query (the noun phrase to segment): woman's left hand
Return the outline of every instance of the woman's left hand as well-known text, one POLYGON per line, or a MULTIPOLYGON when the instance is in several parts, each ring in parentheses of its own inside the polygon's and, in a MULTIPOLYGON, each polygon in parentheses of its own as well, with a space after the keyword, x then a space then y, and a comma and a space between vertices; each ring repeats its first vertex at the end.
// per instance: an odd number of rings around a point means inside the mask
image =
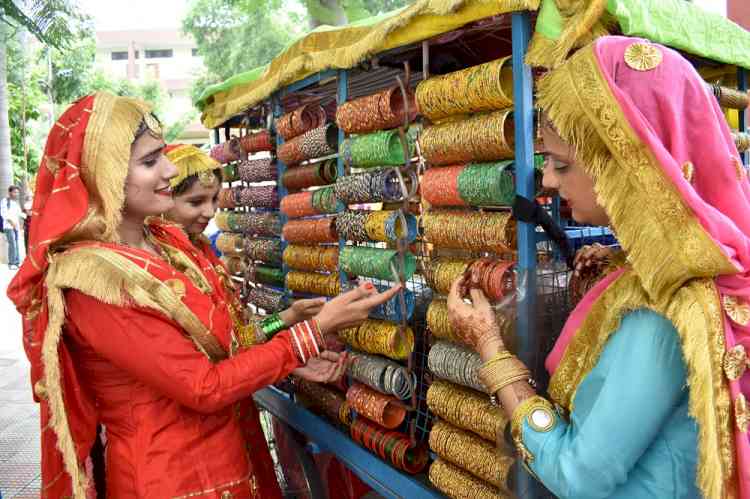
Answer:
POLYGON ((316 298, 314 299, 305 299, 295 300, 290 307, 280 313, 279 316, 287 326, 291 326, 300 322, 310 319, 319 313, 326 301, 326 298, 316 298))
POLYGON ((469 288, 470 302, 464 301, 464 297, 468 282, 468 277, 462 277, 453 282, 447 301, 448 314, 451 325, 455 332, 467 343, 478 351, 483 361, 487 361, 500 351, 505 349, 495 313, 482 290, 475 287, 469 288))
POLYGON ((321 383, 328 383, 337 381, 346 371, 348 360, 346 352, 339 353, 328 351, 323 351, 320 356, 311 358, 304 366, 294 369, 291 374, 309 381, 321 383))

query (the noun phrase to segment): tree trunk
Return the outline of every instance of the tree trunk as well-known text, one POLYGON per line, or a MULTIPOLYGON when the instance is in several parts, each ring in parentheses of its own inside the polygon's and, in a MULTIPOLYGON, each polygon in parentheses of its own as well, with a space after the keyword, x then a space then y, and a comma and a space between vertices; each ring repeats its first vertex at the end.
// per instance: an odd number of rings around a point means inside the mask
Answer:
POLYGON ((0 20, 0 197, 6 196, 8 187, 13 183, 13 170, 11 148, 9 118, 8 114, 9 110, 9 105, 7 84, 6 55, 6 44, 7 28, 5 23, 0 20))

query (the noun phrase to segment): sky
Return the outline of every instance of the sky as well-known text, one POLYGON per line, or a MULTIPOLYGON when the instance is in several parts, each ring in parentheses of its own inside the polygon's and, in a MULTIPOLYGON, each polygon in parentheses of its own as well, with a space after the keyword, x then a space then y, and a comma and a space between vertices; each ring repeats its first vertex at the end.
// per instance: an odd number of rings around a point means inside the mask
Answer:
POLYGON ((82 10, 93 18, 96 30, 108 31, 112 30, 135 29, 175 28, 180 26, 181 20, 187 12, 188 0, 130 0, 126 2, 119 0, 76 0, 82 10))

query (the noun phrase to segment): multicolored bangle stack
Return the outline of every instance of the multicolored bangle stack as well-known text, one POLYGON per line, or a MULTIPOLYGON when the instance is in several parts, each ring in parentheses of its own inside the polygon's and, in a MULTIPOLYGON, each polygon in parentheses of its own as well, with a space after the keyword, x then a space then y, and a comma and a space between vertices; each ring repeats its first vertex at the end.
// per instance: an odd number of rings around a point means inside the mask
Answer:
POLYGON ((261 283, 273 286, 283 286, 284 282, 284 272, 279 268, 262 265, 250 265, 247 269, 246 275, 249 280, 254 282, 261 283))
POLYGON ((402 433, 386 430, 369 421, 365 418, 359 418, 351 423, 350 433, 353 440, 378 455, 383 459, 386 459, 398 468, 411 474, 415 474, 421 472, 427 464, 428 456, 426 448, 420 445, 413 448, 410 438, 402 433))
POLYGON ((241 148, 245 155, 260 152, 273 150, 273 144, 271 135, 268 130, 263 130, 256 132, 249 132, 239 140, 241 148))
POLYGON ((259 321, 259 327, 266 341, 270 340, 273 336, 282 330, 287 328, 287 326, 280 316, 278 312, 275 312, 259 321))
POLYGON ((223 255, 232 256, 242 256, 244 248, 244 239, 242 234, 230 233, 220 233, 216 240, 216 246, 223 255))
POLYGON ((263 208, 273 208, 279 205, 278 192, 275 186, 260 185, 262 186, 256 186, 246 187, 238 189, 239 198, 235 192, 235 202, 237 206, 243 206, 263 208))
POLYGON ((260 261, 271 264, 277 264, 281 263, 282 255, 282 245, 280 240, 276 238, 270 238, 266 239, 260 238, 246 237, 244 240, 244 248, 247 258, 253 261, 260 261))
POLYGON ((260 182, 276 180, 277 176, 277 167, 271 158, 261 158, 263 159, 243 160, 238 163, 236 167, 238 176, 240 180, 251 183, 256 182, 260 182))
POLYGON ((287 307, 287 300, 286 295, 282 292, 266 288, 258 287, 249 289, 247 297, 247 302, 267 312, 275 312, 280 311, 287 307))
POLYGON ((288 166, 290 167, 299 163, 305 160, 317 158, 333 154, 337 151, 338 143, 338 130, 334 125, 330 123, 308 131, 286 142, 279 147, 277 151, 278 158, 288 166))
POLYGON ((242 257, 234 256, 222 256, 222 261, 227 268, 228 272, 232 275, 243 275, 247 267, 246 263, 242 257))
POLYGON ((510 470, 515 460, 513 456, 500 454, 495 443, 491 443, 442 421, 438 421, 433 424, 429 438, 429 447, 441 458, 456 465, 483 480, 502 490, 508 490, 508 479, 510 470))
POLYGON ((321 352, 325 349, 325 341, 315 318, 292 325, 289 329, 292 339, 292 346, 298 358, 302 364, 306 364, 309 359, 319 356, 321 352))
MULTIPOLYGON (((407 310, 403 309, 399 295, 396 295, 386 302, 371 309, 370 314, 371 318, 384 320, 399 323, 403 320, 407 321, 411 319, 415 306, 415 300, 414 293, 408 289, 404 289, 402 292, 404 296, 404 302, 407 310)), ((379 292, 384 292, 390 288, 383 285, 375 285, 379 292)))
POLYGON ((474 163, 466 165, 438 167, 429 168, 422 177, 421 186, 421 193, 424 199, 433 206, 511 206, 515 199, 515 188, 514 175, 511 169, 512 161, 506 161, 495 163, 474 163))
POLYGON ((329 388, 322 384, 316 383, 301 379, 295 377, 296 391, 296 397, 302 401, 307 406, 324 414, 333 421, 348 426, 351 424, 351 410, 344 396, 336 391, 329 388))
POLYGON ((337 218, 337 223, 336 227, 340 237, 348 241, 363 242, 394 242, 402 238, 408 243, 414 242, 417 236, 417 222, 415 217, 408 213, 403 213, 399 210, 380 210, 378 211, 349 211, 341 213, 337 218))
POLYGON ((278 213, 260 213, 256 212, 252 213, 230 212, 221 211, 217 213, 215 217, 216 223, 220 230, 228 232, 239 232, 248 235, 276 237, 280 236, 281 232, 281 221, 278 213))
POLYGON ((486 396, 468 388, 439 379, 434 379, 427 392, 427 405, 434 415, 446 421, 455 426, 474 433, 494 444, 503 434, 508 424, 508 419, 501 408, 492 404, 486 396))
POLYGON ((236 137, 234 137, 227 141, 213 146, 210 152, 211 157, 220 163, 224 164, 239 160, 243 155, 240 139, 236 137))
MULTIPOLYGON (((402 201, 403 195, 399 180, 399 172, 392 168, 341 177, 336 180, 335 190, 337 198, 345 205, 363 203, 390 202, 402 201)), ((410 172, 404 179, 410 192, 407 194, 412 195, 416 189, 418 184, 415 172, 410 172)))
POLYGON ((395 398, 386 395, 377 391, 371 389, 364 384, 353 383, 347 391, 346 398, 349 405, 354 411, 388 429, 393 429, 401 425, 406 415, 406 411, 395 398))

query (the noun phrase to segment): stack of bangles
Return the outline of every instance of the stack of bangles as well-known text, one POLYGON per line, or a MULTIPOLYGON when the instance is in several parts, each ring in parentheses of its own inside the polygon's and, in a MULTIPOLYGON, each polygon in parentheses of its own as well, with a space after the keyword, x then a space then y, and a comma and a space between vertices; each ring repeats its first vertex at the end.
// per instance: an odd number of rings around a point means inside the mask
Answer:
POLYGON ((454 464, 502 490, 507 490, 507 483, 510 470, 516 459, 508 455, 504 455, 498 452, 495 442, 491 443, 463 430, 454 427, 448 423, 439 420, 433 425, 429 437, 430 448, 440 457, 454 464))
POLYGON ((250 154, 263 151, 269 151, 273 150, 273 143, 271 138, 271 134, 269 130, 262 130, 258 132, 250 132, 240 139, 240 147, 245 154, 250 154))
POLYGON ((423 470, 427 463, 428 459, 427 449, 422 445, 412 448, 410 439, 407 435, 394 431, 388 431, 370 422, 365 418, 357 418, 351 425, 350 431, 352 439, 378 455, 383 459, 390 461, 394 466, 411 474, 416 474, 423 470))
POLYGON ((500 494, 500 491, 458 467, 444 460, 439 458, 431 466, 429 470, 429 476, 430 482, 442 492, 451 498, 472 499, 498 499, 498 497, 514 497, 510 494, 500 494))
POLYGON ((256 287, 249 290, 247 296, 247 302, 268 312, 273 312, 283 310, 286 306, 287 302, 285 293, 266 288, 256 287))
POLYGON ((325 348, 325 341, 323 336, 315 319, 311 319, 295 324, 289 328, 290 334, 292 338, 292 346, 299 359, 304 366, 310 359, 318 356, 325 348))
POLYGON ((502 389, 514 383, 523 381, 528 383, 535 388, 535 383, 531 376, 531 372, 517 357, 507 350, 503 350, 497 354, 491 359, 483 364, 479 370, 478 375, 483 385, 487 387, 487 392, 490 393, 493 403, 497 403, 495 396, 502 389))
POLYGON ((283 262, 292 269, 306 271, 322 271, 335 272, 338 267, 338 259, 339 255, 338 248, 334 246, 327 247, 290 244, 283 250, 283 262))
POLYGON ((509 420, 499 407, 493 405, 487 397, 473 390, 439 379, 434 379, 427 392, 426 399, 428 407, 435 416, 456 426, 472 432, 491 442, 497 442, 499 437, 502 437, 509 420))
POLYGON ((312 382, 302 379, 295 379, 297 388, 296 396, 310 407, 325 414, 329 419, 347 426, 351 425, 351 409, 344 396, 322 384, 312 382))
POLYGON ((428 368, 435 376, 473 389, 481 392, 488 393, 487 389, 480 381, 478 374, 482 364, 479 356, 476 352, 455 344, 443 341, 438 341, 431 348, 428 355, 428 368))
POLYGON ((410 327, 404 327, 402 332, 399 325, 385 321, 368 319, 361 325, 349 328, 343 329, 338 332, 339 338, 347 344, 358 350, 373 354, 381 354, 395 360, 404 360, 410 355, 414 348, 414 333, 410 327))
POLYGON ((347 402, 354 411, 388 429, 393 429, 399 426, 403 422, 406 415, 406 410, 398 402, 395 398, 389 396, 376 391, 360 383, 354 383, 348 389, 346 395, 347 402))
POLYGON ((279 313, 276 312, 264 318, 257 323, 258 329, 262 336, 262 341, 268 341, 279 332, 288 327, 281 318, 279 313))
POLYGON ((329 274, 322 274, 314 272, 289 271, 286 276, 286 284, 288 289, 295 292, 315 295, 320 296, 337 296, 341 291, 340 274, 336 272, 329 274))

